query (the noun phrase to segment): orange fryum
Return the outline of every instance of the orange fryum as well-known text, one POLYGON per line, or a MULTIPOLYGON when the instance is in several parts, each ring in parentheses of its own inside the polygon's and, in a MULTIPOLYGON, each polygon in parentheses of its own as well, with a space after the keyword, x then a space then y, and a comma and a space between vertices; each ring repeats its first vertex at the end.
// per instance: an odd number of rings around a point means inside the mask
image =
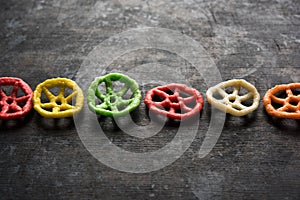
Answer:
POLYGON ((263 100, 265 108, 269 115, 280 118, 285 118, 300 119, 300 94, 297 95, 293 94, 293 89, 297 89, 300 90, 300 83, 289 83, 291 84, 282 85, 278 85, 274 87, 267 91, 265 95, 263 100), (282 98, 276 97, 275 94, 283 91, 285 91, 287 96, 286 98, 282 98), (281 107, 276 109, 272 104, 276 103, 277 104, 282 105, 281 107))

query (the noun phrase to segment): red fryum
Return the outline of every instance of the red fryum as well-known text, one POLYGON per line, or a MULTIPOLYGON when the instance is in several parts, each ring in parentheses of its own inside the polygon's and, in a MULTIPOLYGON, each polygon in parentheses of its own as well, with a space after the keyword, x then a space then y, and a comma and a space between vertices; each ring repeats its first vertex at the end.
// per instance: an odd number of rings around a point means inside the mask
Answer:
POLYGON ((0 119, 5 120, 20 118, 24 116, 31 110, 32 106, 32 94, 33 94, 32 90, 28 84, 27 84, 22 80, 18 78, 10 77, 1 77, 0 80, 0 86, 13 86, 13 90, 12 90, 11 94, 5 94, 5 93, 0 87, 0 119), (20 97, 17 97, 18 90, 19 88, 22 90, 25 95, 20 97))
POLYGON ((194 89, 182 84, 170 84, 161 86, 154 88, 147 92, 144 101, 150 110, 160 115, 166 116, 171 119, 182 120, 187 119, 192 117, 201 111, 203 107, 204 102, 201 93, 194 89))

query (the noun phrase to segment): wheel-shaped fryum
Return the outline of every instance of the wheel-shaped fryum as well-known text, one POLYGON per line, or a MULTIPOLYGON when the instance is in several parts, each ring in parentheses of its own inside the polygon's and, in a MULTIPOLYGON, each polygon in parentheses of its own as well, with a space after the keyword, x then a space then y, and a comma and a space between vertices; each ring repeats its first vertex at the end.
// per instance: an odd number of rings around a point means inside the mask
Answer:
POLYGON ((104 76, 96 78, 91 84, 88 90, 87 100, 89 109, 99 115, 110 117, 120 117, 125 115, 129 113, 135 109, 140 105, 140 101, 142 97, 141 92, 139 89, 139 86, 136 81, 132 79, 125 75, 117 73, 111 73, 104 76), (114 84, 118 82, 124 85, 116 92, 117 88, 114 88, 114 84), (104 83, 106 92, 105 93, 100 91, 99 86, 102 83, 104 83), (126 93, 130 90, 132 92, 132 96, 129 98, 125 98, 126 93))
POLYGON ((76 113, 77 113, 82 109, 84 98, 82 91, 78 85, 73 81, 69 79, 65 78, 55 78, 51 79, 48 79, 38 85, 35 90, 33 96, 34 108, 38 113, 44 117, 49 118, 57 118, 72 117, 76 113), (54 95, 49 89, 59 87, 58 95, 54 95), (41 100, 42 93, 44 93, 48 101, 42 103, 41 100), (65 93, 66 88, 72 89, 72 93, 67 95, 65 93), (72 105, 72 98, 76 101, 74 105, 72 105))
POLYGON ((263 100, 265 108, 268 114, 275 117, 281 118, 285 118, 300 119, 300 83, 292 83, 288 84, 278 85, 268 90, 265 95, 263 100))
POLYGON ((260 96, 256 89, 253 85, 246 81, 242 79, 234 79, 228 81, 222 82, 208 89, 206 93, 206 97, 209 103, 220 110, 235 116, 243 116, 248 114, 256 110, 259 105, 260 96), (233 88, 233 91, 229 93, 225 92, 227 88, 233 88), (248 92, 244 94, 239 94, 242 90, 242 88, 248 92), (250 101, 250 106, 249 104, 250 101))
POLYGON ((190 118, 194 116, 202 110, 204 102, 201 93, 194 89, 182 84, 170 84, 161 86, 154 88, 147 92, 144 102, 150 110, 160 115, 166 116, 171 119, 180 120, 184 120, 190 118))
POLYGON ((31 110, 32 106, 32 90, 29 85, 22 80, 18 78, 12 77, 1 77, 0 80, 0 119, 5 120, 14 119, 23 117, 31 110), (1 87, 2 86, 12 86, 13 88, 11 94, 6 94, 1 87), (24 94, 23 95, 18 97, 18 93, 19 87, 24 94))

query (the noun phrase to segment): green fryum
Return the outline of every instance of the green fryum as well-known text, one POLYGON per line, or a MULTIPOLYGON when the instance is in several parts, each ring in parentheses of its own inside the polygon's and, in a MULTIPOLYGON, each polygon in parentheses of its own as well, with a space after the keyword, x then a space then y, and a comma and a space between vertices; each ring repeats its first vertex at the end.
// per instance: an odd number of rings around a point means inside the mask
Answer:
POLYGON ((120 117, 125 115, 137 108, 139 106, 142 96, 140 91, 137 82, 125 75, 117 73, 111 73, 104 76, 96 78, 91 84, 88 90, 87 100, 89 109, 97 114, 110 117, 120 117), (113 91, 113 81, 118 81, 124 83, 124 85, 121 90, 117 92, 113 91), (104 82, 106 87, 106 93, 105 95, 100 92, 98 86, 104 82), (133 92, 133 97, 129 99, 122 99, 129 89, 133 92), (98 98, 102 103, 96 106, 96 98, 98 98))

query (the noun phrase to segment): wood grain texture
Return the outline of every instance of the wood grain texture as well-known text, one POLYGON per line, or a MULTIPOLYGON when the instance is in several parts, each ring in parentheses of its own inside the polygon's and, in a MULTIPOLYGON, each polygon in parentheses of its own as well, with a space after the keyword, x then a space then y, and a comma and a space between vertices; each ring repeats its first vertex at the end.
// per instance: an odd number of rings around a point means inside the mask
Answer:
MULTIPOLYGON (((206 103, 202 116, 198 134, 191 146, 176 162, 158 171, 144 174, 133 174, 121 172, 107 167, 90 155, 79 138, 72 119, 55 120, 43 118, 33 111, 24 119, 16 121, 0 121, 0 199, 189 199, 300 199, 300 121, 270 118, 264 110, 261 102, 258 110, 248 116, 239 118, 228 115, 220 138, 210 154, 204 158, 198 158, 198 152, 210 122, 210 106, 206 103)), ((0 76, 19 76, 33 88, 46 79, 59 76, 74 79, 84 59, 93 48, 109 37, 126 30, 139 27, 162 27, 183 33, 200 43, 211 56, 216 64, 224 80, 243 78, 255 85, 261 96, 270 88, 277 84, 300 81, 300 4, 298 0, 259 1, 247 0, 214 0, 210 1, 190 0, 154 0, 150 1, 124 0, 99 1, 93 0, 47 0, 8 1, 0 0, 0 76)), ((115 60, 107 69, 107 71, 155 62, 180 69, 183 77, 189 80, 192 86, 204 93, 208 89, 201 76, 190 63, 171 53, 156 49, 145 49, 126 54, 115 60)), ((145 140, 136 139, 116 130, 110 119, 104 119, 102 124, 107 132, 107 136, 118 146, 131 151, 144 152, 160 148, 170 141, 176 133, 176 128, 166 126, 163 132, 145 140)), ((142 104, 133 115, 138 124, 143 124, 147 118, 146 106, 142 104)), ((150 86, 142 88, 143 96, 150 86)), ((155 73, 150 70, 144 73, 155 73)))

